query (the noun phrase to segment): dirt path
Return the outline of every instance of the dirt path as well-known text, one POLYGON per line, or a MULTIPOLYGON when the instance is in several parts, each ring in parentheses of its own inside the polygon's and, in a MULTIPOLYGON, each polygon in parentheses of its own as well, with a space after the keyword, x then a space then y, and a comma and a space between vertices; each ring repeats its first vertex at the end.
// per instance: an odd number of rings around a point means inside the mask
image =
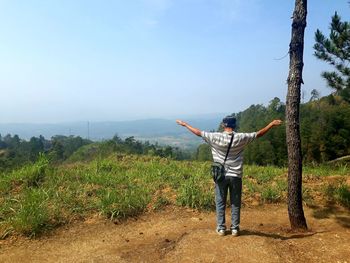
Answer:
POLYGON ((95 218, 54 231, 51 235, 32 240, 21 238, 14 240, 0 241, 0 262, 127 262, 273 262, 350 262, 350 211, 337 208, 327 209, 314 209, 306 208, 306 215, 311 232, 301 234, 288 233, 288 217, 286 207, 281 205, 266 205, 262 207, 242 208, 242 232, 240 237, 229 236, 221 237, 215 233, 215 213, 201 213, 187 209, 170 207, 163 211, 144 215, 139 218, 120 224, 115 224, 106 220, 95 218))

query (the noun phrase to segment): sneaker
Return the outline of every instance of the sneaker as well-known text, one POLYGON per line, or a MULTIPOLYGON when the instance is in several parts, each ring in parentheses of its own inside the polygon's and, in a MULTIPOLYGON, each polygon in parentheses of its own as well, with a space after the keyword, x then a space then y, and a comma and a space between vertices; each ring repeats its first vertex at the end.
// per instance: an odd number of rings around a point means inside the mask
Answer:
POLYGON ((231 232, 232 236, 238 236, 239 234, 239 230, 237 229, 232 229, 231 232))
POLYGON ((225 230, 221 229, 217 229, 216 232, 219 234, 217 235, 224 236, 225 236, 225 230))

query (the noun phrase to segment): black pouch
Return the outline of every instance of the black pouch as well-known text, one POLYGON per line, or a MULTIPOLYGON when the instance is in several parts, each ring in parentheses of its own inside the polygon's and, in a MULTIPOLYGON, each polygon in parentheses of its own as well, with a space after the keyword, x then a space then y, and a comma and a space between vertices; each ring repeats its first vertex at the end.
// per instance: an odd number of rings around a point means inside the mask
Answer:
POLYGON ((225 176, 225 169, 223 164, 216 162, 214 162, 211 166, 211 174, 213 179, 215 183, 218 183, 224 180, 225 176))
POLYGON ((211 166, 211 174, 214 181, 216 183, 222 182, 225 178, 225 172, 226 174, 225 168, 225 164, 231 147, 233 140, 234 134, 233 132, 228 147, 224 161, 224 163, 222 164, 218 162, 213 162, 213 164, 211 166))

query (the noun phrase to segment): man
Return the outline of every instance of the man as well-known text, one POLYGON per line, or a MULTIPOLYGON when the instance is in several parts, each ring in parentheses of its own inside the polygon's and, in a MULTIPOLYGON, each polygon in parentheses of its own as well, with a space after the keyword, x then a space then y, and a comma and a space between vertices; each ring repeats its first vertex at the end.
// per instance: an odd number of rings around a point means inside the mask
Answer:
POLYGON ((217 162, 224 163, 224 161, 231 138, 233 136, 232 146, 231 147, 225 165, 225 179, 221 182, 215 184, 215 197, 217 220, 217 226, 216 230, 218 234, 223 236, 226 232, 225 215, 226 202, 228 189, 230 190, 231 216, 231 232, 234 237, 239 235, 240 214, 242 187, 243 159, 243 151, 244 147, 255 139, 260 137, 269 131, 272 127, 280 125, 283 121, 279 120, 274 120, 265 127, 257 132, 249 133, 238 133, 234 131, 236 124, 236 120, 233 116, 228 116, 223 119, 222 123, 224 130, 223 132, 205 132, 191 126, 183 121, 179 120, 175 121, 180 125, 185 127, 196 135, 201 137, 210 145, 214 161, 217 162))

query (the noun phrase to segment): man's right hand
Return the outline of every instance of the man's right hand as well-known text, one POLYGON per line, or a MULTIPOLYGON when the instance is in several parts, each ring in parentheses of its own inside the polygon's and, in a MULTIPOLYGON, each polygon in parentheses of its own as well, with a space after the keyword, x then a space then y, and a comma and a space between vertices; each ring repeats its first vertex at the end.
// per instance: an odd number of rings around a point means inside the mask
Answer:
POLYGON ((176 123, 182 126, 186 126, 186 123, 184 121, 180 120, 176 120, 176 123))
POLYGON ((198 136, 201 136, 201 131, 198 129, 193 127, 185 122, 181 120, 176 120, 176 122, 177 124, 185 127, 193 133, 198 136))

